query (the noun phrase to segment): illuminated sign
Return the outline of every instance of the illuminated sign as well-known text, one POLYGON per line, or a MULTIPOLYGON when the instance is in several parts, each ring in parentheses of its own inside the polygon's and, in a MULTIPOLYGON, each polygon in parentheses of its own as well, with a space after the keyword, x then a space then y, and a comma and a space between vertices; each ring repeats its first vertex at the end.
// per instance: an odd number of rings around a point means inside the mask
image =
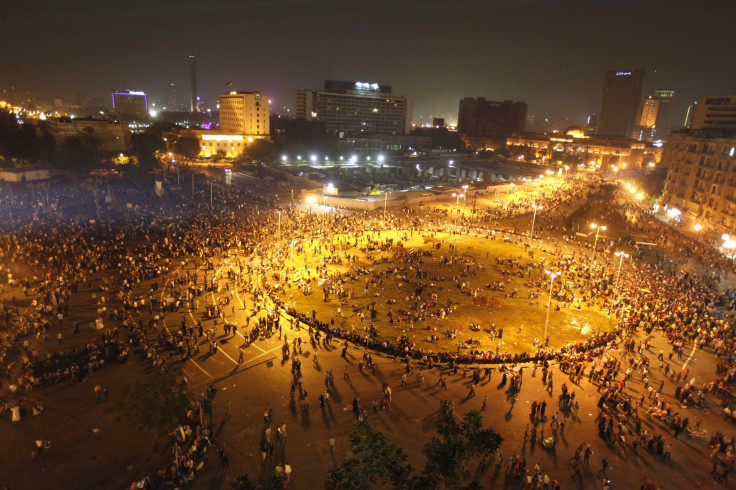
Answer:
POLYGON ((243 135, 211 135, 203 134, 201 137, 203 141, 243 141, 243 135))
POLYGON ((632 75, 632 72, 628 71, 621 71, 616 73, 616 76, 628 76, 632 75))
POLYGON ((380 86, 376 83, 359 82, 355 82, 355 88, 359 90, 369 90, 378 91, 380 86))

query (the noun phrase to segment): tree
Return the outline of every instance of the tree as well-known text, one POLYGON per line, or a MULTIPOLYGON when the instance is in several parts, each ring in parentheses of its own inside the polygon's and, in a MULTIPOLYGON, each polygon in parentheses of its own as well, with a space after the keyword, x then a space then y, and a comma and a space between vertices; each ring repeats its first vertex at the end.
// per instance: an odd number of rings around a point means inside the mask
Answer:
POLYGON ((168 368, 155 370, 142 381, 138 381, 127 386, 124 391, 122 400, 116 405, 116 409, 124 411, 127 418, 135 422, 142 427, 154 429, 162 435, 173 429, 178 423, 192 401, 191 394, 176 380, 181 368, 168 368))
POLYGON ((408 484, 411 467, 405 463, 407 455, 398 445, 389 443, 384 435, 379 432, 374 432, 369 424, 362 422, 357 422, 350 438, 350 447, 347 457, 340 466, 329 471, 327 481, 325 485, 327 489, 343 489, 366 490, 389 483, 396 488, 405 488, 408 484))
POLYGON ((178 139, 174 145, 174 151, 179 155, 187 158, 192 159, 196 158, 200 153, 200 149, 199 142, 197 138, 192 136, 183 136, 178 139))
POLYGON ((254 141, 246 147, 244 153, 249 160, 267 161, 272 159, 275 154, 275 148, 273 143, 267 140, 263 140, 259 139, 254 141))
POLYGON ((163 139, 158 134, 146 133, 135 134, 131 135, 131 140, 132 146, 131 153, 137 157, 141 168, 148 170, 152 169, 156 162, 156 152, 164 151, 165 147, 163 139))
MULTIPOLYGON (((471 410, 464 415, 460 422, 452 415, 442 416, 437 423, 438 436, 433 437, 424 447, 422 452, 427 458, 423 474, 425 478, 436 483, 443 481, 448 486, 456 487, 461 486, 466 479, 470 477, 467 467, 472 459, 479 456, 489 455, 497 450, 503 440, 501 436, 491 428, 483 428, 482 417, 479 411, 471 410)), ((477 482, 474 477, 470 484, 474 486, 477 482)))

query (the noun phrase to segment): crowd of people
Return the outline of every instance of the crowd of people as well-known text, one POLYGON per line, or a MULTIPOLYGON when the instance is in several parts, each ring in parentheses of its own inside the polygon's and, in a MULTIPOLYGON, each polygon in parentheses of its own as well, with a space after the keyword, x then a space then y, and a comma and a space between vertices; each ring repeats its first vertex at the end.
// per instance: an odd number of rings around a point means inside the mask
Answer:
MULTIPOLYGON (((648 416, 661 416, 672 435, 688 428, 659 390, 648 385, 650 397, 634 400, 625 393, 625 384, 636 372, 644 384, 652 364, 660 364, 662 383, 670 383, 680 403, 695 404, 709 393, 725 395, 736 377, 735 291, 718 289, 721 278, 716 269, 727 271, 731 264, 650 217, 620 194, 608 204, 609 212, 624 216, 635 231, 654 230, 660 245, 685 259, 695 256, 718 266, 703 274, 686 273, 666 257, 629 268, 618 278, 611 260, 569 251, 586 246, 566 225, 593 182, 584 177, 484 212, 462 214, 456 221, 456 234, 487 239, 500 238, 523 247, 529 244, 527 233, 499 220, 531 214, 534 204, 558 211, 541 221, 535 237, 560 231, 549 243, 535 242, 553 259, 538 257, 495 263, 502 275, 517 274, 535 290, 549 283, 543 270, 551 268, 564 272, 567 282, 553 294, 558 307, 592 306, 618 320, 611 330, 591 332, 586 340, 551 349, 548 339, 539 339, 536 352, 509 352, 469 345, 469 349, 436 352, 405 334, 392 336, 373 323, 371 306, 359 305, 360 328, 344 324, 340 309, 376 298, 373 292, 397 275, 414 289, 410 310, 389 309, 385 322, 414 326, 452 319, 452 307, 429 286, 430 282, 452 281, 463 291, 478 261, 457 258, 456 243, 444 244, 453 258, 446 277, 430 277, 422 262, 433 253, 442 254, 437 236, 447 232, 447 217, 439 213, 395 213, 385 219, 365 212, 310 214, 243 190, 218 188, 216 205, 209 206, 206 199, 171 199, 139 203, 122 210, 103 206, 104 219, 79 219, 81 209, 100 211, 99 195, 80 185, 47 192, 43 199, 18 193, 3 197, 1 203, 13 211, 11 219, 0 224, 1 271, 9 277, 0 310, 2 378, 11 395, 3 400, 6 409, 24 404, 21 398, 42 387, 67 380, 83 380, 89 372, 126 359, 132 346, 157 367, 192 357, 206 340, 217 351, 214 329, 220 324, 235 336, 239 329, 246 343, 279 331, 282 320, 297 329, 305 326, 315 344, 336 339, 395 358, 456 370, 458 365, 558 365, 574 380, 586 375, 602 389, 598 433, 608 442, 648 448, 660 455, 669 454, 666 436, 646 433, 637 424, 645 402, 650 404, 648 416), (706 384, 678 377, 669 361, 690 345, 713 351, 721 360, 713 379, 706 384), (300 310, 293 294, 309 294, 312 287, 323 289, 324 298, 337 297, 340 304, 335 315, 300 310), (648 340, 635 341, 633 337, 662 332, 672 351, 653 362, 646 358, 648 340), (407 250, 385 232, 400 230, 406 237, 421 236, 438 247, 430 251, 407 250), (247 293, 254 305, 243 326, 234 321, 233 291, 247 293), (95 338, 75 345, 61 334, 79 309, 91 307, 92 314, 83 323, 73 322, 73 335, 95 338), (179 328, 164 328, 162 315, 180 310, 195 311, 199 318, 193 325, 183 315, 179 328), (391 269, 389 255, 405 264, 402 271, 391 269), (207 301, 204 292, 210 292, 216 301, 207 301), (213 320, 207 331, 201 321, 213 320), (165 282, 168 296, 160 300, 165 282)), ((734 438, 718 443, 714 473, 724 480, 733 466, 734 438)), ((560 400, 560 409, 572 410, 575 402, 566 391, 560 400)), ((529 475, 518 457, 514 458, 514 473, 529 475)), ((532 483, 550 481, 535 472, 532 483)), ((502 337, 503 325, 491 326, 502 337)), ((546 416, 533 417, 543 424, 546 416)))

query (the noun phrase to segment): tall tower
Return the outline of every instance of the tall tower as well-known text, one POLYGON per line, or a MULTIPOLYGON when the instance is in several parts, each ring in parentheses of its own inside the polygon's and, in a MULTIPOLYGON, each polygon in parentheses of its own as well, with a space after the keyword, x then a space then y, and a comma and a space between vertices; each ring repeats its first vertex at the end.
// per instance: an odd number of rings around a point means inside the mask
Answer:
POLYGON ((644 70, 613 70, 607 71, 604 86, 601 108, 596 131, 600 135, 617 136, 631 138, 632 136, 641 99, 641 95, 644 78, 644 70))
POLYGON ((197 94, 197 87, 196 64, 196 58, 193 54, 189 54, 189 61, 190 97, 190 112, 199 112, 199 102, 197 94))

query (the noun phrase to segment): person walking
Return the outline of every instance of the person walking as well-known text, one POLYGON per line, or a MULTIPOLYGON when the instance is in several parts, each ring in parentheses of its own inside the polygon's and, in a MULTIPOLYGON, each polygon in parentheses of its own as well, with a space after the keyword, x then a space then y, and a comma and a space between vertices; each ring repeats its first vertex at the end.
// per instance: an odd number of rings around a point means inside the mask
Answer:
POLYGON ((483 403, 482 404, 481 411, 485 411, 487 407, 487 405, 488 395, 484 395, 483 403))

